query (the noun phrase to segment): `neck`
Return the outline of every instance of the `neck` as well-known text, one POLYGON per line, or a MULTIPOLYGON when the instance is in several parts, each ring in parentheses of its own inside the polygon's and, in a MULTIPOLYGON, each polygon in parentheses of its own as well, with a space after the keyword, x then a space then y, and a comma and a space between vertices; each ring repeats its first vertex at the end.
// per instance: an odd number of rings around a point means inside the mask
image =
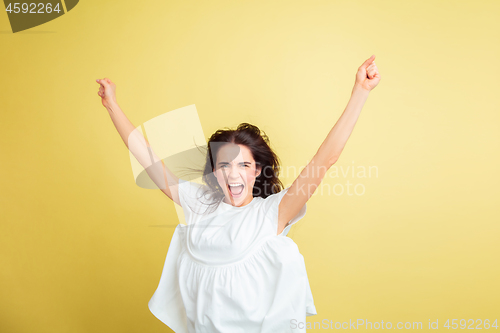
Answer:
POLYGON ((252 194, 251 196, 250 194, 244 201, 239 204, 234 203, 227 199, 227 197, 224 197, 224 202, 228 204, 236 207, 240 207, 245 206, 252 202, 253 198, 252 194))

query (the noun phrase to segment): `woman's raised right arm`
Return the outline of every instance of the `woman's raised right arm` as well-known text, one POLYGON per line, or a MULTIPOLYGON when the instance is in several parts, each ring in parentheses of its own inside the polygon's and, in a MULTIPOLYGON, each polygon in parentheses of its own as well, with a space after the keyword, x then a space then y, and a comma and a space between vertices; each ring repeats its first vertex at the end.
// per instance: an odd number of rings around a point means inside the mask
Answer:
POLYGON ((139 131, 135 127, 126 116, 119 106, 116 101, 116 85, 108 78, 96 80, 100 85, 98 94, 102 99, 103 106, 107 109, 112 121, 126 146, 138 161, 145 169, 149 176, 162 192, 175 202, 180 205, 178 190, 179 179, 166 167, 164 163, 153 151, 149 143, 139 131))

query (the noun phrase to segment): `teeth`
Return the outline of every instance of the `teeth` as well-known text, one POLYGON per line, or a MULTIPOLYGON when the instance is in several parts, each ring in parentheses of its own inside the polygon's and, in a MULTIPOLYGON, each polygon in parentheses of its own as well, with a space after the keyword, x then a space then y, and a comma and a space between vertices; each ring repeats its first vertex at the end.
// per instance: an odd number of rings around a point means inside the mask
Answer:
POLYGON ((239 183, 232 183, 227 185, 231 186, 243 186, 243 184, 239 183))

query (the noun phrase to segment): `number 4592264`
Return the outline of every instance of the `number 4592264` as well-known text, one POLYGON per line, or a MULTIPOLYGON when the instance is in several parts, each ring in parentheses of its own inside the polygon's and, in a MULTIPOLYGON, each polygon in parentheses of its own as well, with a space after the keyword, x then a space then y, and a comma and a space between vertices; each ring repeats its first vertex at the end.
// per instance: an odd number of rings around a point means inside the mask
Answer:
MULTIPOLYGON (((477 322, 476 327, 473 327, 475 321, 472 319, 467 320, 463 319, 460 319, 460 327, 461 329, 465 329, 467 321, 468 322, 470 322, 467 328, 468 329, 488 329, 493 328, 498 329, 497 319, 495 319, 490 325, 490 320, 485 318, 484 323, 481 319, 477 319, 478 323, 477 322)), ((447 328, 458 329, 459 324, 457 323, 458 319, 452 319, 451 327, 450 324, 450 320, 449 318, 443 326, 447 328)))
POLYGON ((36 3, 15 3, 11 7, 12 3, 9 3, 6 9, 7 12, 12 13, 20 13, 22 9, 22 13, 51 13, 54 12, 60 13, 61 9, 59 7, 59 1, 55 6, 53 9, 51 3, 38 3, 38 11, 36 11, 37 5, 36 3), (31 10, 29 7, 32 7, 31 10), (28 9, 30 9, 29 12, 28 11, 28 9), (21 7, 18 6, 21 5, 21 7))

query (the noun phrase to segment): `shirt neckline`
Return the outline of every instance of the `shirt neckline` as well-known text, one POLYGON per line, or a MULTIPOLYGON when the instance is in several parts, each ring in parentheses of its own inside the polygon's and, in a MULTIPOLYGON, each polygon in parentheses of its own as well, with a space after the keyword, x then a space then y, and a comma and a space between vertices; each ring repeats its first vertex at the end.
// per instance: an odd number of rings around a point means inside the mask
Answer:
POLYGON ((238 210, 243 209, 249 206, 253 205, 254 202, 256 202, 258 197, 253 197, 252 201, 246 205, 244 206, 234 206, 230 204, 225 203, 224 200, 225 197, 223 197, 220 202, 220 205, 221 203, 223 207, 226 207, 236 209, 238 210))

